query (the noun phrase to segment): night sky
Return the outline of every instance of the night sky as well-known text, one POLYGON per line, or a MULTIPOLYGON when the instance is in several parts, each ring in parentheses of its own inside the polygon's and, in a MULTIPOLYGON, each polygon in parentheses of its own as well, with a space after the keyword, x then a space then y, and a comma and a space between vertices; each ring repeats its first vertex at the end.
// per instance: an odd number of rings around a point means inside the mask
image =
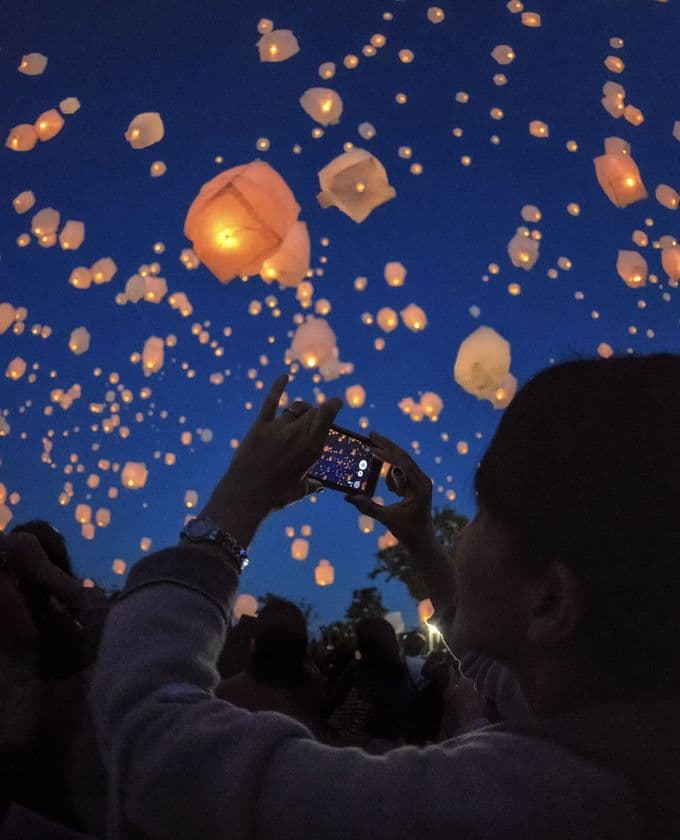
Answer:
MULTIPOLYGON (((224 169, 261 157, 284 177, 295 194, 311 236, 314 299, 328 298, 341 359, 354 364, 354 372, 327 383, 302 370, 288 388, 290 399, 338 395, 357 382, 367 390, 366 405, 341 410, 337 423, 359 431, 361 421, 410 450, 435 482, 435 506, 453 489, 456 510, 473 515, 472 474, 502 412, 467 394, 453 381, 453 365, 460 342, 480 325, 491 326, 512 344, 512 372, 520 383, 550 363, 596 354, 599 343, 608 342, 616 354, 680 351, 678 290, 669 286, 654 240, 679 233, 676 214, 654 200, 657 183, 680 188, 680 144, 671 134, 680 114, 679 5, 651 0, 527 1, 525 9, 542 14, 542 27, 529 28, 497 0, 441 1, 446 20, 436 26, 427 20, 428 3, 363 0, 293 2, 40 2, 4 3, 0 20, 0 109, 5 133, 73 95, 82 103, 58 136, 27 153, 0 150, 0 301, 29 309, 24 333, 0 335, 0 374, 16 355, 27 360, 27 373, 16 382, 3 378, 0 408, 12 430, 0 440, 0 482, 20 496, 9 527, 32 517, 47 518, 66 535, 78 574, 115 589, 125 580, 111 569, 115 558, 134 563, 142 536, 156 549, 175 542, 186 514, 185 491, 197 490, 200 508, 231 458, 230 441, 242 439, 266 390, 284 366, 297 312, 304 313, 292 290, 267 285, 257 276, 222 286, 204 266, 188 272, 180 261, 185 213, 203 183, 224 169), (398 195, 359 225, 336 209, 317 206, 318 172, 350 141, 381 160, 398 195), (650 197, 625 209, 615 208, 596 182, 592 161, 610 135, 629 141, 650 197), (86 224, 86 240, 77 252, 15 244, 37 210, 48 206, 86 224), (163 302, 116 305, 128 277, 156 259, 170 291, 185 291, 194 308, 188 319, 163 302), (527 203, 540 207, 540 259, 530 272, 512 266, 506 249, 527 203), (308 87, 329 86, 344 99, 343 117, 317 140, 298 99, 308 87), (260 63, 255 45, 262 16, 295 33, 301 51, 285 63, 260 63), (618 249, 639 250, 630 238, 636 228, 649 234, 649 246, 640 248, 658 282, 630 290, 615 273, 618 249), (415 335, 402 324, 388 335, 361 318, 387 305, 399 311, 413 301, 427 312, 428 329, 415 335), (148 149, 133 150, 122 136, 132 117, 147 110, 161 113, 166 137, 148 149), (646 119, 640 127, 611 117, 600 104, 603 83, 618 81, 646 119), (177 337, 161 372, 147 378, 130 358, 150 335, 177 337), (119 268, 111 283, 78 291, 67 282, 71 271, 109 255, 119 268), (399 411, 399 400, 431 389, 445 403, 439 421, 415 423, 399 411), (78 503, 111 509, 111 524, 85 540, 73 515, 78 503), (97 464, 145 461, 150 475, 143 490, 125 490, 118 474, 97 464), (128 437, 102 431, 103 414, 91 413, 90 404, 107 402, 107 394, 120 404, 120 425, 130 428, 128 437), (70 409, 45 414, 51 390, 78 384, 83 392, 70 409), (16 71, 24 53, 48 55, 45 74, 31 78, 16 71), (72 328, 85 325, 92 335, 89 352, 75 357, 67 346, 72 328), (383 278, 384 264, 399 260, 409 270, 403 288, 390 288, 383 278), (25 215, 15 214, 11 200, 24 189, 34 191, 37 205, 25 215), (518 58, 503 68, 489 54, 497 44, 510 44, 518 58), (388 40, 373 58, 361 53, 375 32, 388 40), (537 118, 550 126, 548 139, 531 137, 527 125, 537 118), (336 77, 322 82, 317 69, 324 60, 337 62, 336 77), (624 73, 610 73, 602 63, 609 54, 624 59, 624 73), (364 120, 376 126, 376 137, 366 142, 356 132, 364 120), (157 159, 167 163, 166 175, 152 179, 148 167, 157 159), (57 500, 70 480, 74 495, 66 507, 57 500), (410 65, 399 62, 398 51, 408 48, 416 55, 410 65), (197 323, 211 335, 205 345, 191 331, 197 323), (361 57, 356 70, 342 66, 347 53, 361 57), (47 339, 31 333, 35 323, 53 330, 47 339), (547 277, 562 256, 573 266, 547 277), (247 314, 252 300, 264 302, 259 316, 247 314), (356 276, 369 278, 365 292, 354 290, 356 276), (400 145, 413 148, 411 160, 398 157, 400 145), (275 294, 280 318, 263 300, 275 294), (269 151, 256 151, 257 138, 269 139, 269 151), (581 205, 579 217, 566 212, 570 201, 581 205), (203 443, 197 430, 212 430, 212 442, 203 443), (508 85, 493 84, 495 73, 506 73, 508 85), (43 462, 44 438, 52 444, 48 463, 43 462), (521 295, 508 294, 509 283, 521 283, 521 295), (85 483, 93 473, 101 479, 95 490, 85 483), (208 381, 218 371, 226 377, 220 386, 208 381), (470 94, 466 105, 455 101, 459 90, 470 94), (613 36, 625 40, 621 50, 610 47, 613 36), (500 121, 489 116, 494 106, 505 113, 500 121), (121 401, 122 388, 132 391, 131 403, 121 401), (182 445, 182 432, 192 432, 192 444, 182 445), (177 457, 173 467, 163 461, 168 451, 177 457), (225 349, 217 358, 210 341, 225 349)), ((268 591, 315 605, 322 623, 341 617, 354 589, 368 585, 381 526, 367 536, 358 531, 358 513, 331 489, 269 517, 254 540, 241 591, 260 595, 268 591), (285 527, 311 526, 309 559, 292 561, 285 527), (313 567, 323 558, 335 565, 336 583, 323 589, 314 584, 313 567)), ((385 605, 415 623, 416 606, 400 583, 381 584, 385 605)), ((381 481, 377 494, 390 495, 381 481)))

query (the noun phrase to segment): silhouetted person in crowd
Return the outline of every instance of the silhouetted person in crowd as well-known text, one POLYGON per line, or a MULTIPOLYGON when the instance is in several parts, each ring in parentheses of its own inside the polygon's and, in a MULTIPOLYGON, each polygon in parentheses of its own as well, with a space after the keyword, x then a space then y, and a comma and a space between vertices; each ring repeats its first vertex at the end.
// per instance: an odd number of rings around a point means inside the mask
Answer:
POLYGON ((253 711, 277 711, 302 722, 317 734, 321 728, 321 713, 325 690, 324 681, 306 668, 308 638, 306 620, 301 610, 294 604, 283 599, 275 599, 263 607, 251 625, 250 661, 248 669, 221 682, 215 692, 217 696, 245 709, 253 711))
POLYGON ((252 714, 214 697, 217 659, 247 546, 266 514, 301 498, 309 489, 301 477, 318 456, 342 401, 330 397, 319 408, 300 402, 275 415, 288 378, 278 378, 201 515, 234 540, 215 536, 207 524, 185 533, 180 545, 144 558, 130 571, 124 593, 106 625, 93 690, 95 717, 110 776, 109 836, 116 838, 253 838, 345 840, 475 837, 480 838, 675 838, 680 836, 680 576, 677 569, 680 552, 680 356, 660 355, 578 361, 543 370, 522 387, 506 410, 476 474, 477 515, 463 533, 455 557, 448 557, 433 535, 431 480, 405 451, 377 433, 371 436, 374 455, 402 469, 401 500, 382 506, 363 496, 347 497, 354 507, 380 521, 413 555, 436 610, 434 621, 482 697, 493 698, 504 721, 424 749, 405 747, 380 756, 322 745, 299 722, 271 713, 252 714))
POLYGON ((223 681, 248 669, 250 665, 253 627, 256 620, 253 616, 242 615, 234 626, 228 629, 226 640, 217 662, 218 671, 223 681))

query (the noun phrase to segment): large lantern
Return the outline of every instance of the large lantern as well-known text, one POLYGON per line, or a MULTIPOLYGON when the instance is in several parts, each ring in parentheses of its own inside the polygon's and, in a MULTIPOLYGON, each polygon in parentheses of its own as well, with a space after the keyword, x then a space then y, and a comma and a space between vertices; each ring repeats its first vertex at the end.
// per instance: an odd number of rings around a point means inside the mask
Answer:
POLYGON ((622 150, 620 153, 612 153, 608 151, 603 155, 595 158, 594 163, 597 180, 610 201, 617 207, 624 208, 633 203, 647 197, 647 192, 640 175, 639 169, 629 153, 622 150))
POLYGON ((121 473, 121 481, 124 487, 131 489, 140 489, 144 487, 148 476, 148 472, 145 464, 141 462, 127 461, 121 473))
POLYGON ((310 266, 311 250, 308 228, 304 222, 298 221, 292 225, 280 247, 268 259, 264 260, 260 269, 260 276, 265 282, 270 283, 275 280, 283 287, 297 287, 306 276, 310 266))
POLYGON ((320 205, 325 208, 333 205, 358 223, 363 222, 375 208, 395 197, 397 192, 389 185, 386 171, 380 162, 364 149, 353 149, 338 156, 319 172, 319 179, 321 190, 317 197, 320 205))
POLYGON ((475 396, 479 399, 492 399, 494 394, 506 381, 511 361, 510 344, 491 328, 484 326, 477 329, 461 343, 454 367, 454 379, 466 392, 475 396))
POLYGON ((317 585, 322 586, 331 585, 334 581, 334 568, 330 562, 325 559, 321 559, 315 569, 315 581, 317 585))

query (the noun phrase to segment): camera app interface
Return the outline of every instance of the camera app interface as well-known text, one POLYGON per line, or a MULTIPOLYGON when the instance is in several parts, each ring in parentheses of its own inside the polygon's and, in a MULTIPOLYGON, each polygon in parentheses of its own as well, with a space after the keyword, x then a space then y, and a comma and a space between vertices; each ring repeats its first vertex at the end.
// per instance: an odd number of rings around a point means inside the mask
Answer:
POLYGON ((370 470, 372 456, 370 446, 362 441, 331 428, 321 456, 308 473, 312 477, 340 485, 350 490, 365 491, 370 470))

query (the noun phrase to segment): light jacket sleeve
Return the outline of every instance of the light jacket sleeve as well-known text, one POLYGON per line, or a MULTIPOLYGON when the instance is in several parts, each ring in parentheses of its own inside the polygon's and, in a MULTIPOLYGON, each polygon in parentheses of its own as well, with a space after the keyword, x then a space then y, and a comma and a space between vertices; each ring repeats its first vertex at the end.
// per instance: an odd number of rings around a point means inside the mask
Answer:
POLYGON ((109 773, 108 837, 114 840, 141 835, 153 839, 245 840, 319 838, 326 840, 427 837, 431 840, 499 836, 507 838, 530 836, 609 837, 610 808, 617 807, 621 791, 591 777, 584 789, 593 791, 592 801, 579 795, 577 808, 569 807, 569 833, 560 834, 559 814, 583 785, 583 774, 596 772, 562 750, 507 732, 477 732, 425 750, 407 747, 376 757, 355 748, 335 749, 318 743, 303 725, 276 713, 247 713, 212 695, 218 679, 215 663, 224 638, 227 612, 237 586, 236 573, 211 549, 187 546, 148 556, 132 570, 122 598, 113 608, 106 625, 92 691, 92 704, 101 752, 109 773))

